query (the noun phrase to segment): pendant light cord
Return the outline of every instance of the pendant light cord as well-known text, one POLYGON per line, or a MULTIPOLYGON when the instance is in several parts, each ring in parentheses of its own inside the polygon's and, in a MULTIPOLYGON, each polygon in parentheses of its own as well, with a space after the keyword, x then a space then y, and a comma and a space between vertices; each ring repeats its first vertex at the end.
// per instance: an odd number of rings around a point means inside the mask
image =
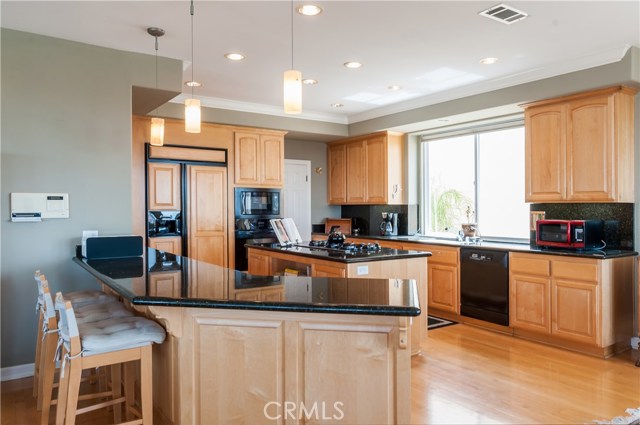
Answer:
POLYGON ((194 0, 191 0, 190 6, 191 26, 191 58, 192 62, 191 75, 191 95, 193 99, 193 91, 194 87, 193 83, 195 82, 194 77, 194 0))
POLYGON ((291 30, 291 68, 293 71, 294 67, 294 40, 293 15, 293 0, 291 0, 290 10, 291 30))

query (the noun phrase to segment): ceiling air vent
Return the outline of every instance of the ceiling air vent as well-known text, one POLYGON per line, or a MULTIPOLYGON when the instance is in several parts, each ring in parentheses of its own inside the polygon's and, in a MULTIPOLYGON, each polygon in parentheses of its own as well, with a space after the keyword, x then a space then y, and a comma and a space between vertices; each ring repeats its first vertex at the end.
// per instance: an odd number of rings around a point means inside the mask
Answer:
POLYGON ((528 14, 505 4, 499 4, 479 13, 479 15, 501 22, 505 24, 509 25, 524 19, 528 16, 528 14))

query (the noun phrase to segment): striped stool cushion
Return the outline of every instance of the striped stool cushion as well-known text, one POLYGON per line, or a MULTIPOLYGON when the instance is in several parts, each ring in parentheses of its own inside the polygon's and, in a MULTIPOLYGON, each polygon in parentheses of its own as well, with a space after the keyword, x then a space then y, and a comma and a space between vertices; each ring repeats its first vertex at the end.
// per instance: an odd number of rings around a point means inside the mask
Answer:
POLYGON ((78 323, 78 328, 83 352, 83 356, 144 346, 153 343, 162 343, 166 336, 164 329, 157 323, 151 320, 136 316, 114 318, 85 324, 78 323))

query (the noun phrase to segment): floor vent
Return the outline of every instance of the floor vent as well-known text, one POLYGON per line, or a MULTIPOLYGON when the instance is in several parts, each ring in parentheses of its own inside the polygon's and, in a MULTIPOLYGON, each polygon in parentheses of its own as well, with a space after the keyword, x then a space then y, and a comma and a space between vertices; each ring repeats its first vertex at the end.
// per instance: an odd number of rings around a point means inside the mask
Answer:
POLYGON ((528 14, 505 4, 499 4, 481 12, 478 14, 503 23, 509 25, 524 19, 529 16, 528 14))

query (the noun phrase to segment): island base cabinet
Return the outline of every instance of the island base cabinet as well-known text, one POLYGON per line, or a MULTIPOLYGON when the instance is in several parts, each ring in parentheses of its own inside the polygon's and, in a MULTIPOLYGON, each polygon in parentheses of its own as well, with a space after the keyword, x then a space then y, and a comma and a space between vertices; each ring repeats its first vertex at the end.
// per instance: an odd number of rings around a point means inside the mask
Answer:
POLYGON ((324 424, 406 424, 410 422, 410 353, 407 342, 411 335, 407 317, 245 311, 241 310, 185 309, 162 307, 148 307, 148 313, 167 326, 169 337, 166 343, 154 348, 154 388, 162 388, 154 394, 154 406, 167 422, 175 424, 324 424))

